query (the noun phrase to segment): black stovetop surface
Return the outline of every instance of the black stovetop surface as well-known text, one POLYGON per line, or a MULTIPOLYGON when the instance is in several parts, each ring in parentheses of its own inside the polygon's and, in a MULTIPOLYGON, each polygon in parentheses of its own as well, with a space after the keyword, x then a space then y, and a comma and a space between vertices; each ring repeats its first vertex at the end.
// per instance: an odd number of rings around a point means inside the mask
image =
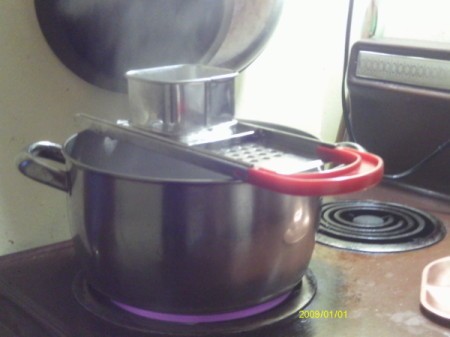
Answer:
MULTIPOLYGON (((77 337, 126 337, 188 335, 197 335, 187 332, 180 332, 176 334, 136 331, 113 324, 91 313, 78 303, 73 292, 74 281, 80 270, 71 242, 67 241, 52 245, 10 255, 0 258, 0 337, 42 337, 64 336, 77 337)), ((263 337, 274 336, 310 336, 312 327, 308 322, 303 322, 295 315, 273 326, 242 333, 232 333, 231 335, 263 337)), ((213 332, 212 336, 217 337, 230 335, 213 332)), ((210 335, 207 331, 201 335, 210 335)))

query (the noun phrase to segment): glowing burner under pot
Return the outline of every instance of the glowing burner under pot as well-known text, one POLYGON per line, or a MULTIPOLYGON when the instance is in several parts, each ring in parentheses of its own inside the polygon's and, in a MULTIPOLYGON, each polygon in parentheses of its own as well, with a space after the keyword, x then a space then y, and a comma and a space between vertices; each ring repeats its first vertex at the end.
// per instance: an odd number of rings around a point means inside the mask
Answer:
POLYGON ((119 326, 138 331, 180 334, 178 333, 198 335, 220 333, 237 333, 262 329, 273 325, 279 322, 285 322, 293 319, 298 320, 298 312, 312 301, 317 291, 317 282, 313 273, 308 269, 298 285, 289 292, 258 305, 230 312, 226 312, 196 315, 192 314, 181 314, 165 313, 138 308, 112 300, 90 286, 83 272, 78 273, 73 283, 72 288, 75 297, 80 304, 89 311, 102 319, 119 326))

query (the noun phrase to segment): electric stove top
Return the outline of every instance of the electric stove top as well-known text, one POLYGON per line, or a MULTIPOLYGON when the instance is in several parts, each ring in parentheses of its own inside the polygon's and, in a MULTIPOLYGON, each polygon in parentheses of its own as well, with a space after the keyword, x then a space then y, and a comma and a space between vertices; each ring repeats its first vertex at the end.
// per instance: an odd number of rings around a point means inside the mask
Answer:
MULTIPOLYGON (((220 333, 216 326, 205 324, 193 334, 187 326, 179 325, 169 333, 159 332, 155 328, 148 330, 114 322, 98 313, 93 313, 80 303, 80 293, 75 290, 80 268, 70 241, 0 257, 0 337, 54 337, 110 337, 171 336, 182 335, 278 337, 317 336, 431 336, 450 336, 450 323, 430 315, 421 309, 419 300, 422 269, 433 260, 450 255, 450 236, 444 234, 439 240, 423 248, 387 253, 370 253, 333 247, 326 244, 317 243, 304 286, 316 290, 314 298, 284 315, 278 314, 285 304, 252 319, 256 321, 265 318, 260 326, 243 321, 228 322, 228 327, 233 326, 227 333, 220 333), (240 332, 239 326, 243 326, 247 332, 240 332)), ((437 198, 431 195, 421 194, 394 186, 384 185, 364 192, 323 199, 325 203, 343 200, 359 201, 364 200, 389 202, 415 208, 436 218, 446 230, 450 233, 450 200, 437 198)), ((366 225, 377 225, 377 218, 359 216, 358 221, 366 225)))

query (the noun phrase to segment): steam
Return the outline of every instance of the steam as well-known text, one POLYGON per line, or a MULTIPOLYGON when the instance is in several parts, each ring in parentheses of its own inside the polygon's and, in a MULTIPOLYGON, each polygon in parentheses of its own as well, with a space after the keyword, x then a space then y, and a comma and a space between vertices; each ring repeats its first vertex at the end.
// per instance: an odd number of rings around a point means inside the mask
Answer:
POLYGON ((91 0, 66 1, 61 0, 59 4, 59 10, 61 14, 70 20, 83 42, 90 49, 81 51, 94 66, 122 78, 127 70, 144 68, 185 63, 201 63, 214 45, 221 28, 224 9, 224 1, 214 0, 91 0))

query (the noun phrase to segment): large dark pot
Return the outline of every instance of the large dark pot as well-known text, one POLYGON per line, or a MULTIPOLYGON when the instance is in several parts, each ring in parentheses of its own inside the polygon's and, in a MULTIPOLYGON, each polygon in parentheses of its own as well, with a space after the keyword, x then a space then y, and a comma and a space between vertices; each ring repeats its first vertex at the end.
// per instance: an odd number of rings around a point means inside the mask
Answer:
POLYGON ((171 313, 210 313, 225 312, 259 304, 288 292, 299 282, 306 270, 312 254, 320 202, 320 197, 302 197, 282 194, 231 179, 216 173, 145 150, 133 145, 108 138, 90 131, 84 131, 71 137, 63 147, 49 142, 39 142, 32 145, 19 157, 19 170, 31 178, 67 192, 69 218, 77 252, 82 261, 89 284, 98 291, 115 300, 136 307, 171 313), (63 169, 48 164, 48 160, 65 164, 63 169))

